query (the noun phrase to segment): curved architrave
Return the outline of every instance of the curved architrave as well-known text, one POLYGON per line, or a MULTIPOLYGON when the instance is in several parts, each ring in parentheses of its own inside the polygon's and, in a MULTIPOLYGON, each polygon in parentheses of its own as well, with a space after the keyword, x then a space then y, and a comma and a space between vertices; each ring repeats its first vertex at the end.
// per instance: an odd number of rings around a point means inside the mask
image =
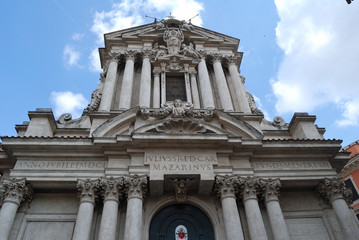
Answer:
POLYGON ((138 111, 138 108, 134 108, 126 111, 122 113, 115 117, 108 120, 102 124, 95 130, 93 131, 92 136, 94 137, 115 136, 115 134, 119 132, 119 131, 122 127, 126 127, 130 124, 136 121, 136 115, 138 111))
MULTIPOLYGON (((204 212, 210 220, 213 227, 214 232, 216 240, 225 240, 224 234, 220 232, 221 226, 217 215, 216 208, 210 206, 205 202, 198 198, 193 196, 187 196, 186 201, 180 203, 184 204, 188 204, 198 208, 204 212)), ((149 235, 150 225, 153 218, 161 209, 170 205, 179 203, 175 196, 169 196, 162 199, 155 204, 152 208, 145 212, 144 218, 147 221, 144 223, 143 234, 142 239, 147 240, 149 239, 149 235)))
POLYGON ((242 136, 243 138, 256 139, 261 139, 263 138, 263 134, 259 132, 259 131, 249 124, 248 123, 229 114, 221 111, 216 111, 217 117, 218 115, 219 122, 225 126, 229 126, 230 127, 236 131, 238 135, 242 136))
MULTIPOLYGON (((171 118, 169 119, 168 119, 152 122, 149 124, 143 126, 133 131, 133 134, 139 133, 143 133, 151 130, 155 128, 159 125, 169 121, 174 120, 171 118)), ((218 134, 226 134, 228 133, 219 128, 204 122, 201 122, 195 121, 189 118, 186 118, 186 120, 189 120, 193 122, 193 123, 197 123, 200 125, 201 125, 206 128, 206 129, 218 134)), ((175 119, 178 120, 180 119, 175 119)))

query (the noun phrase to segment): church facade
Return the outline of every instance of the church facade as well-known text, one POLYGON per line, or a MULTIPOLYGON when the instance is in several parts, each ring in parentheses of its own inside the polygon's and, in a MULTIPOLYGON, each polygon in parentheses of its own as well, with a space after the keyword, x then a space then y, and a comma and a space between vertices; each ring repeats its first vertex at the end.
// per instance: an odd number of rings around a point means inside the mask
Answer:
POLYGON ((133 240, 200 239, 226 240, 249 239, 253 240, 356 239, 359 235, 359 223, 348 206, 351 196, 338 174, 348 160, 348 156, 340 151, 342 141, 323 139, 324 129, 315 125, 316 116, 296 112, 289 124, 277 116, 271 121, 265 120, 262 112, 257 108, 253 97, 245 88, 245 79, 239 72, 243 53, 238 51, 239 39, 193 25, 189 22, 169 18, 153 23, 105 34, 105 47, 99 49, 102 70, 100 82, 91 96, 91 102, 79 119, 71 119, 71 114, 64 114, 55 120, 51 109, 38 109, 29 112, 30 121, 16 126, 17 137, 2 137, 0 156, 1 188, 0 239, 92 239, 109 240, 118 239, 133 240))

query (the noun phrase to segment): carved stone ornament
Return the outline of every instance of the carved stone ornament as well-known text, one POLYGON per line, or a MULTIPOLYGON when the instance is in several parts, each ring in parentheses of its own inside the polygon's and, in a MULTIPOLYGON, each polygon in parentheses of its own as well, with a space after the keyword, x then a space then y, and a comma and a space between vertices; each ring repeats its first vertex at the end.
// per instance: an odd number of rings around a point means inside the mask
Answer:
POLYGON ((116 178, 110 177, 112 178, 101 178, 99 182, 99 184, 101 188, 101 194, 104 200, 104 201, 111 200, 118 201, 122 198, 121 194, 120 194, 124 186, 124 181, 123 177, 116 178))
POLYGON ((240 194, 244 201, 251 199, 253 199, 257 200, 257 196, 258 192, 257 192, 260 188, 260 182, 259 178, 255 177, 249 177, 245 179, 243 185, 241 185, 241 192, 240 194))
POLYGON ((160 57, 167 55, 167 48, 165 46, 161 45, 160 45, 157 43, 155 43, 151 51, 152 51, 152 55, 153 55, 155 60, 156 60, 160 57))
POLYGON ((285 126, 285 122, 283 118, 279 116, 275 116, 273 119, 273 125, 276 126, 282 127, 285 126))
POLYGON ((171 120, 167 122, 165 122, 161 124, 156 127, 157 132, 170 133, 181 133, 186 134, 201 133, 205 133, 207 129, 201 125, 197 123, 190 120, 184 120, 180 119, 178 120, 171 120))
POLYGON ((98 179, 78 179, 77 182, 77 188, 79 192, 80 200, 80 202, 89 202, 94 204, 96 199, 97 199, 97 192, 99 188, 100 184, 98 179))
POLYGON ((181 100, 177 99, 172 103, 164 103, 162 108, 156 110, 152 110, 145 108, 140 110, 141 115, 142 119, 146 120, 150 117, 153 117, 157 119, 163 119, 170 115, 170 113, 172 118, 180 118, 191 117, 199 119, 203 119, 202 118, 206 121, 211 121, 213 118, 214 114, 214 110, 193 110, 193 105, 189 103, 184 104, 181 100))
POLYGON ((117 63, 121 56, 121 53, 115 52, 111 52, 108 54, 108 58, 110 62, 115 62, 117 63))
POLYGON ((250 108, 252 113, 258 115, 263 115, 263 112, 259 109, 257 108, 254 98, 252 94, 246 91, 246 95, 249 105, 250 108))
POLYGON ((226 56, 225 59, 228 65, 235 64, 236 66, 240 66, 239 65, 241 61, 241 57, 237 56, 226 56))
POLYGON ((61 115, 57 121, 58 123, 63 124, 64 124, 72 120, 72 116, 71 113, 65 113, 61 115))
POLYGON ((174 56, 172 57, 171 57, 169 61, 169 65, 167 67, 168 70, 174 71, 178 71, 183 69, 184 68, 183 65, 181 65, 178 58, 174 56))
POLYGON ((194 58, 198 59, 202 56, 195 50, 193 43, 189 43, 189 45, 184 44, 183 43, 181 47, 182 49, 178 52, 181 54, 185 56, 191 57, 194 58))
POLYGON ((31 187, 27 182, 25 178, 18 179, 16 178, 11 178, 9 179, 3 179, 2 183, 2 187, 0 189, 2 189, 2 197, 1 197, 3 202, 11 202, 16 204, 19 205, 23 202, 31 201, 33 195, 33 191, 31 187))
POLYGON ((87 108, 85 109, 83 115, 97 111, 100 105, 101 100, 102 96, 104 83, 106 74, 107 74, 107 69, 101 73, 100 82, 97 87, 93 92, 91 95, 91 101, 87 108))
POLYGON ((177 201, 182 202, 186 201, 188 189, 193 184, 195 180, 190 178, 179 178, 181 179, 176 178, 174 179, 169 179, 169 181, 175 188, 176 197, 177 201))
POLYGON ((131 50, 125 52, 125 56, 126 60, 130 60, 135 61, 137 56, 137 51, 131 50))
POLYGON ((127 197, 127 201, 128 200, 132 198, 138 198, 143 199, 143 197, 145 197, 147 193, 147 187, 148 181, 147 176, 127 176, 124 178, 125 186, 125 193, 127 197))
POLYGON ((167 29, 164 33, 164 34, 163 38, 167 45, 167 49, 169 54, 174 55, 178 54, 180 50, 181 44, 183 42, 184 38, 184 36, 181 30, 179 29, 167 29))
POLYGON ((317 188, 317 192, 319 196, 320 197, 329 202, 332 202, 338 199, 344 199, 346 200, 346 202, 350 202, 350 199, 346 199, 344 198, 350 198, 351 196, 350 192, 348 191, 351 189, 346 189, 344 181, 339 177, 336 177, 332 178, 326 178, 322 180, 322 181, 317 188))
POLYGON ((243 184, 243 179, 237 176, 221 176, 217 175, 215 180, 215 184, 214 193, 218 198, 222 199, 228 197, 230 197, 235 198, 240 186, 243 184))
POLYGON ((213 63, 216 62, 221 62, 223 57, 222 55, 217 53, 212 53, 214 54, 210 54, 210 56, 212 59, 213 63))
POLYGON ((265 202, 274 201, 278 201, 279 194, 281 186, 280 180, 278 179, 270 179, 266 180, 261 180, 261 184, 264 192, 264 196, 265 202))

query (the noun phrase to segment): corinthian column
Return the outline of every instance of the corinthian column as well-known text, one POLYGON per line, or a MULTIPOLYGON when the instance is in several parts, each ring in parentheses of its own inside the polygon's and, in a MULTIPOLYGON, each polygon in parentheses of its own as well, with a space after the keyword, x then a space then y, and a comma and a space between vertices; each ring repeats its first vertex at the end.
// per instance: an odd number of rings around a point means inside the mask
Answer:
POLYGON ((265 203, 269 218, 272 230, 273 236, 275 240, 285 240, 289 239, 289 235, 282 211, 280 206, 278 197, 281 184, 279 179, 272 179, 268 180, 263 180, 264 193, 265 203))
POLYGON ((238 67, 240 60, 240 56, 231 56, 226 58, 228 62, 228 68, 234 88, 237 99, 239 102, 239 111, 246 113, 251 113, 251 112, 246 95, 246 91, 242 82, 238 71, 238 67))
POLYGON ((244 205, 248 224, 250 237, 251 240, 267 240, 267 237, 263 220, 261 214, 258 202, 257 195, 257 190, 259 187, 259 179, 254 177, 245 179, 242 189, 241 195, 242 195, 244 205))
POLYGON ((107 71, 106 79, 105 80, 103 89, 102 96, 99 108, 100 111, 110 111, 112 105, 115 87, 116 85, 117 75, 118 63, 118 59, 120 55, 118 53, 114 53, 109 56, 111 57, 109 65, 107 71))
POLYGON ((120 192, 123 187, 123 178, 109 178, 107 179, 100 179, 100 185, 103 190, 102 194, 104 199, 104 204, 99 233, 99 240, 114 240, 116 236, 116 230, 118 214, 119 202, 120 196, 121 198, 120 192))
POLYGON ((199 81, 200 91, 202 99, 203 107, 204 108, 208 109, 208 108, 212 109, 215 108, 213 97, 212 89, 209 77, 205 59, 205 53, 201 51, 202 57, 200 62, 198 65, 198 69, 199 81))
POLYGON ((320 184, 317 189, 320 196, 326 200, 330 202, 337 216, 345 238, 347 240, 358 239, 359 233, 358 226, 354 220, 350 210, 344 198, 346 191, 345 185, 343 179, 336 177, 331 179, 325 178, 320 184))
POLYGON ((191 87, 193 102, 194 109, 199 109, 200 107, 200 102, 198 89, 197 84, 196 76, 197 72, 195 71, 190 71, 191 87))
POLYGON ((23 201, 30 201, 32 198, 32 194, 33 192, 31 186, 27 183, 25 178, 20 179, 13 178, 9 179, 4 179, 2 184, 3 188, 4 199, 3 204, 0 210, 0 240, 7 240, 15 218, 18 208, 23 201))
POLYGON ((131 102, 133 86, 134 70, 134 66, 135 58, 137 53, 134 51, 127 51, 125 54, 126 61, 124 73, 121 88, 119 104, 119 109, 129 109, 131 106, 131 102))
POLYGON ((233 111, 233 107, 230 93, 228 87, 227 83, 223 70, 221 62, 222 56, 218 54, 214 54, 212 55, 213 59, 213 65, 215 76, 218 91, 221 104, 222 108, 226 111, 233 111))
POLYGON ((127 203, 126 220, 125 227, 124 240, 142 240, 142 230, 143 226, 142 222, 143 198, 147 191, 147 176, 130 176, 125 178, 125 191, 127 195, 127 203))
POLYGON ((78 179, 77 186, 79 191, 80 199, 80 204, 77 216, 74 233, 72 240, 85 240, 90 239, 90 235, 92 223, 94 209, 96 196, 99 185, 99 180, 95 180, 85 179, 87 180, 78 179))
POLYGON ((226 233, 227 240, 243 240, 244 238, 241 224, 239 216, 238 207, 237 207, 235 194, 238 187, 239 182, 237 177, 231 176, 217 176, 216 179, 215 194, 220 198, 223 211, 224 225, 226 233))
POLYGON ((160 108, 160 76, 161 70, 159 68, 155 68, 153 72, 154 77, 153 90, 153 95, 152 93, 153 99, 153 108, 160 108))
POLYGON ((152 52, 151 50, 146 50, 142 51, 142 59, 143 57, 142 63, 141 80, 140 84, 139 105, 141 107, 148 108, 150 107, 151 95, 151 68, 150 59, 152 52))

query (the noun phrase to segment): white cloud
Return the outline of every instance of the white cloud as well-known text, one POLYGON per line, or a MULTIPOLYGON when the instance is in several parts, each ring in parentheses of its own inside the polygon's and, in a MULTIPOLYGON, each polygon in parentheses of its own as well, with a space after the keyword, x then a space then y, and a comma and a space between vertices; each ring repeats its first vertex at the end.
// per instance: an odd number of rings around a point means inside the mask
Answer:
POLYGON ((54 111, 55 117, 59 117, 61 114, 66 113, 71 113, 73 117, 73 119, 80 117, 82 113, 82 110, 87 107, 88 103, 88 101, 84 98, 82 94, 76 94, 69 91, 65 91, 67 92, 51 92, 51 94, 50 98, 51 102, 54 107, 54 111))
POLYGON ((75 66, 80 67, 79 63, 78 63, 81 57, 81 55, 79 51, 76 51, 74 47, 68 44, 66 44, 64 49, 63 52, 63 59, 65 66, 70 68, 71 67, 75 66))
POLYGON ((271 80, 272 90, 277 99, 276 106, 277 113, 283 113, 297 111, 312 111, 317 108, 331 104, 335 104, 342 112, 343 119, 336 123, 342 126, 352 123, 358 125, 359 114, 353 112, 359 104, 357 96, 357 88, 359 63, 358 59, 359 47, 359 31, 355 30, 355 23, 359 21, 359 3, 348 6, 345 2, 333 0, 293 0, 289 1, 281 0, 275 0, 280 20, 276 28, 277 44, 284 52, 284 56, 278 71, 277 78, 271 80))
POLYGON ((101 69, 99 53, 97 48, 93 49, 90 56, 89 55, 90 63, 90 71, 95 72, 101 72, 102 69, 101 69))
MULTIPOLYGON (((128 28, 144 24, 149 22, 148 19, 145 19, 145 15, 149 15, 160 18, 167 16, 171 13, 179 20, 188 20, 204 10, 202 3, 194 0, 170 0, 172 1, 164 0, 123 0, 118 3, 114 3, 110 11, 95 12, 91 31, 96 34, 97 38, 96 44, 103 44, 103 35, 110 32, 128 28)), ((91 62, 90 67, 91 71, 99 71, 98 64, 94 63, 99 59, 93 50, 89 57, 91 62)), ((200 16, 193 19, 192 23, 199 26, 202 26, 202 20, 200 16)))
POLYGON ((82 33, 74 33, 71 38, 72 40, 76 41, 81 40, 84 36, 84 34, 82 33))

